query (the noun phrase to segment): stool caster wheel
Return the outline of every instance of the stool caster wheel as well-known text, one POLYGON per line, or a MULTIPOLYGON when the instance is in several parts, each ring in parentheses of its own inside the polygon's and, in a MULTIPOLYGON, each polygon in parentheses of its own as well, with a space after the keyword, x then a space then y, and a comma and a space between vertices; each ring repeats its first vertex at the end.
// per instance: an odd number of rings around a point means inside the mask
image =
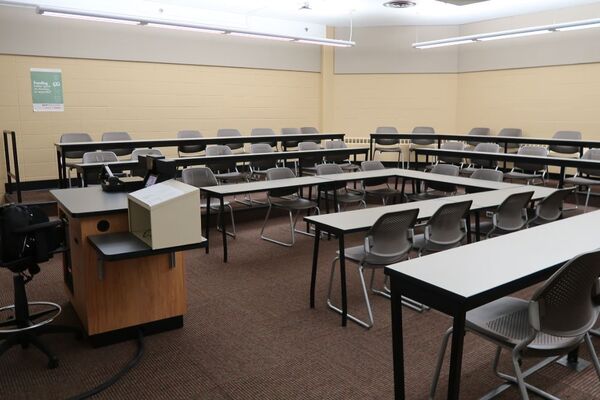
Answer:
POLYGON ((48 369, 55 369, 58 367, 59 363, 59 362, 58 358, 54 357, 51 357, 48 363, 48 369))

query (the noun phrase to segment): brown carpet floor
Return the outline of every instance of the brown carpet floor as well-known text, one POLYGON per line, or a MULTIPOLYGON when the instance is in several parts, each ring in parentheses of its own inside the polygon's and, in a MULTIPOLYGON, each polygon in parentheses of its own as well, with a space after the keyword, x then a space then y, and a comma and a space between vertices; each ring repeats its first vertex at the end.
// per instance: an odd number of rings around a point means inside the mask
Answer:
MULTIPOLYGON (((222 264, 220 235, 214 234, 209 256, 201 250, 187 252, 186 264, 188 307, 184 328, 145 338, 145 353, 139 365, 117 383, 96 398, 109 399, 393 399, 392 350, 389 300, 379 296, 371 296, 376 324, 371 330, 366 330, 350 322, 347 328, 341 328, 339 316, 328 310, 325 303, 329 269, 337 244, 335 239, 321 243, 316 310, 308 307, 308 299, 313 238, 299 236, 296 245, 290 249, 260 240, 258 234, 261 221, 242 218, 238 225, 238 237, 230 242, 230 263, 222 264)), ((135 353, 136 346, 133 341, 96 349, 69 336, 47 336, 43 339, 60 357, 60 368, 47 371, 45 358, 37 351, 14 348, 0 358, 0 399, 63 399, 84 391, 107 379, 122 367, 135 353)), ((434 310, 420 314, 407 309, 404 313, 408 399, 426 399, 441 338, 452 320, 434 310)), ((486 342, 469 333, 466 337, 462 377, 462 399, 477 398, 500 383, 491 370, 494 348, 486 342)), ((578 374, 554 363, 529 380, 563 399, 600 399, 600 383, 592 367, 578 374)), ((30 300, 48 300, 64 305, 65 309, 58 322, 74 324, 76 320, 61 281, 61 260, 60 256, 42 266, 42 271, 27 287, 30 300)), ((348 293, 350 311, 364 316, 365 312, 356 271, 350 264, 348 293)), ((0 271, 0 305, 12 304, 12 281, 7 271, 0 271)), ((287 238, 286 219, 279 216, 267 230, 271 235, 287 238)), ((446 362, 437 398, 445 398, 446 382, 446 362)), ((347 240, 347 246, 362 243, 362 234, 355 234, 347 240)), ((518 392, 512 387, 499 399, 517 399, 518 392)), ((510 370, 509 357, 505 355, 502 363, 504 370, 510 370)), ((600 352, 600 338, 593 338, 596 347, 600 352)), ((526 297, 533 289, 517 294, 526 297)), ((384 278, 382 272, 378 272, 378 283, 384 278)), ((581 356, 590 359, 583 349, 581 356)), ((261 218, 265 211, 257 211, 261 218)))

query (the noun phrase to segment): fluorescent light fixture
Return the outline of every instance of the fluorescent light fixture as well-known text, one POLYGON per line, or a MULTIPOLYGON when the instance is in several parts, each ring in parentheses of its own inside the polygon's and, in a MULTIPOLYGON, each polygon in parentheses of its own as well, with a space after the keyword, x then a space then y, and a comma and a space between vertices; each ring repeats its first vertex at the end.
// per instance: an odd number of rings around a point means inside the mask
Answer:
POLYGON ((315 44, 328 46, 341 47, 350 47, 354 46, 354 42, 341 41, 320 39, 296 39, 295 41, 299 43, 311 44, 315 44))
POLYGON ((595 22, 597 23, 592 23, 581 25, 568 26, 564 27, 557 28, 554 30, 559 31, 569 31, 585 29, 594 28, 600 27, 600 22, 595 22))
POLYGON ((525 32, 511 33, 503 35, 485 37, 481 37, 476 40, 478 41, 491 41, 496 40, 513 38, 537 35, 551 33, 552 31, 547 29, 545 30, 540 30, 525 32))
POLYGON ((531 27, 473 35, 463 36, 424 42, 412 43, 414 48, 424 49, 478 42, 506 39, 545 34, 555 32, 584 29, 591 28, 600 27, 600 18, 569 22, 550 25, 531 27))
POLYGON ((52 11, 40 10, 39 14, 47 16, 66 18, 83 20, 103 22, 118 23, 122 24, 135 25, 139 25, 141 21, 131 19, 113 18, 101 16, 97 16, 81 14, 70 13, 64 12, 56 12, 52 11))
POLYGON ((43 8, 38 7, 36 12, 41 15, 80 19, 105 22, 110 22, 134 25, 145 25, 160 28, 218 34, 229 34, 233 36, 238 36, 301 43, 314 44, 327 46, 348 47, 354 46, 356 42, 350 41, 321 38, 301 37, 262 32, 246 31, 226 27, 203 25, 167 20, 140 18, 124 15, 94 13, 70 9, 43 8))
POLYGON ((293 41, 294 39, 290 37, 279 36, 275 36, 263 34, 259 34, 243 32, 230 32, 229 34, 233 36, 247 37, 252 38, 264 39, 280 41, 293 41))
POLYGON ((467 39, 463 40, 455 41, 444 43, 425 44, 423 45, 415 46, 415 48, 421 49, 425 49, 432 48, 449 46, 456 45, 464 44, 474 42, 474 40, 470 39, 467 39))
POLYGON ((157 23, 149 22, 145 24, 147 26, 161 28, 177 30, 190 31, 202 33, 223 34, 227 31, 216 29, 209 29, 191 26, 190 26, 163 24, 157 23))

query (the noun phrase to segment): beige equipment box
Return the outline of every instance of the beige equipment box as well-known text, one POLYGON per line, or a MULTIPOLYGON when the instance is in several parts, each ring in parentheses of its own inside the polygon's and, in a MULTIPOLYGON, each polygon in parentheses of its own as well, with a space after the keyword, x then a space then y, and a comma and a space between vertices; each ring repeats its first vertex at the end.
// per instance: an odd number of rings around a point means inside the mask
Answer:
POLYGON ((132 233, 153 249, 159 249, 195 243, 202 241, 201 228, 201 214, 199 189, 190 185, 174 180, 168 180, 128 194, 128 207, 129 229, 132 233))

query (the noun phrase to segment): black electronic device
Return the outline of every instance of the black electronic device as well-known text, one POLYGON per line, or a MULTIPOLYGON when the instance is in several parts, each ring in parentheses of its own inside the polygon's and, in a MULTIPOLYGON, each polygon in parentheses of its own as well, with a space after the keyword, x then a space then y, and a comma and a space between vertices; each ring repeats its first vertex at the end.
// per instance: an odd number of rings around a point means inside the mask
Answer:
POLYGON ((145 179, 138 176, 133 176, 129 177, 122 174, 114 174, 108 165, 104 165, 100 174, 101 185, 103 190, 109 192, 129 192, 141 189, 144 185, 145 179))

